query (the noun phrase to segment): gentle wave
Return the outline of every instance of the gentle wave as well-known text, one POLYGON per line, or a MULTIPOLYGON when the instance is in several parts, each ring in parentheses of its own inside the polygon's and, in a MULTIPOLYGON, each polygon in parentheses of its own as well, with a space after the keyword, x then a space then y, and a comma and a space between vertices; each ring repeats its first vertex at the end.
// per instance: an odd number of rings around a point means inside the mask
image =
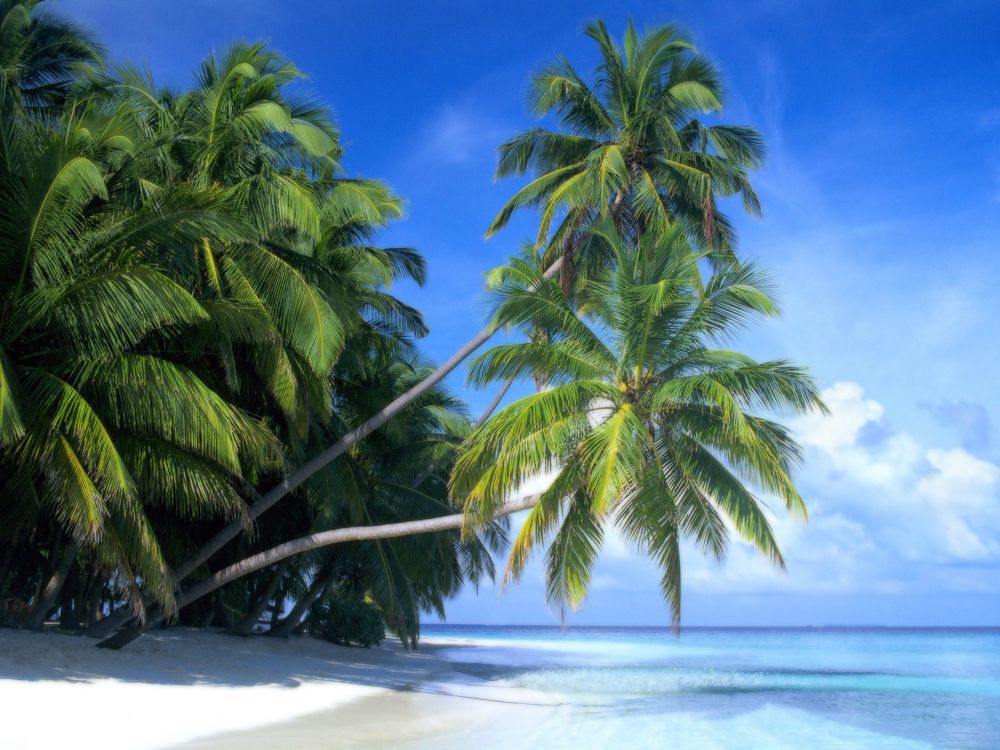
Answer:
POLYGON ((1000 630, 881 630, 877 629, 799 630, 717 630, 686 632, 679 638, 647 629, 575 629, 565 633, 550 628, 429 628, 429 640, 459 666, 492 677, 491 684, 514 691, 527 690, 565 704, 543 721, 470 735, 460 733, 434 747, 485 750, 516 747, 628 748, 777 749, 925 750, 935 748, 994 750, 1000 746, 1000 630))

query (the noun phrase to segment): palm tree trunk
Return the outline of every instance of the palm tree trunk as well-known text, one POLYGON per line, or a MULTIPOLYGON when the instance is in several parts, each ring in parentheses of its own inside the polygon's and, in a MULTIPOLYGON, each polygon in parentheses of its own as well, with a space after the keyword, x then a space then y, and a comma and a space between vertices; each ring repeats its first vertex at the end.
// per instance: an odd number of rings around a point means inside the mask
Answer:
POLYGON ((54 604, 60 593, 67 576, 76 556, 79 546, 77 540, 72 540, 64 549, 59 564, 42 591, 37 598, 26 625, 30 629, 41 630, 47 618, 48 612, 54 604))
POLYGON ((514 378, 508 379, 497 393, 484 412, 480 416, 473 426, 474 429, 479 427, 489 418, 499 405, 502 400, 514 383, 514 378))
POLYGON ((95 574, 91 589, 88 593, 86 607, 86 619, 84 623, 84 627, 88 627, 101 619, 103 615, 102 602, 104 587, 104 581, 103 577, 99 571, 95 571, 95 574))
POLYGON ((567 300, 571 298, 576 276, 575 267, 573 260, 573 254, 572 243, 564 251, 561 261, 563 261, 560 273, 560 284, 563 295, 567 300))
MULTIPOLYGON (((487 327, 461 347, 429 376, 393 401, 357 428, 347 433, 321 453, 305 463, 265 494, 258 496, 249 509, 250 520, 255 520, 281 499, 342 454, 432 388, 455 369, 469 356, 493 336, 497 328, 487 327)), ((217 533, 190 558, 174 569, 174 578, 178 584, 209 559, 244 529, 244 519, 233 521, 217 533)), ((142 633, 142 625, 133 625, 120 633, 121 638, 108 636, 131 618, 124 612, 117 616, 107 618, 85 632, 89 636, 103 639, 97 645, 106 648, 120 648, 142 633), (123 641, 119 646, 109 645, 123 641)), ((559 273, 564 259, 560 256, 543 274, 543 278, 550 279, 559 273)), ((490 407, 495 409, 502 396, 490 407)))
POLYGON ((228 628, 232 626, 232 619, 230 609, 226 606, 225 598, 222 591, 216 591, 213 609, 214 609, 214 621, 219 623, 221 627, 228 628))
POLYGON ((285 638, 289 637, 301 623, 305 616, 316 601, 325 595, 336 579, 336 565, 329 562, 318 574, 306 594, 298 600, 284 620, 269 630, 268 635, 285 638))
POLYGON ((282 612, 285 596, 283 592, 274 598, 271 608, 269 623, 269 630, 275 626, 278 622, 282 612))
POLYGON ((213 596, 208 606, 201 622, 201 629, 206 630, 210 628, 216 616, 216 609, 218 598, 218 591, 213 596))
MULTIPOLYGON (((440 382, 474 352, 493 336, 497 329, 491 326, 484 329, 462 346, 447 360, 426 378, 395 399, 361 425, 347 433, 326 449, 306 462, 266 493, 258 497, 249 508, 249 520, 255 520, 280 500, 361 440, 373 432, 440 382)), ((240 534, 245 527, 246 520, 242 517, 231 522, 208 541, 190 558, 174 570, 175 580, 179 583, 210 558, 226 544, 240 534)), ((552 278, 559 272, 565 257, 560 257, 543 274, 545 278, 552 278)))
POLYGON ((6 583, 13 559, 16 544, 8 543, 3 555, 3 560, 0 564, 0 600, 4 599, 7 591, 6 583))
MULTIPOLYGON (((85 628, 82 634, 92 638, 105 639, 120 627, 125 625, 131 617, 131 613, 125 609, 85 628)), ((473 428, 479 427, 491 416, 514 383, 514 379, 509 379, 499 390, 490 403, 474 424, 473 428)), ((433 473, 433 469, 427 469, 415 479, 412 486, 417 488, 433 473)), ((151 602, 147 601, 146 605, 151 607, 151 602)), ((179 575, 176 571, 174 575, 179 575)))
MULTIPOLYGON (((177 610, 227 584, 243 576, 277 562, 301 553, 339 543, 394 538, 462 528, 468 520, 464 512, 451 515, 376 526, 348 527, 320 532, 289 541, 228 566, 176 596, 177 610)), ((98 647, 118 650, 125 646, 148 629, 163 621, 167 615, 158 611, 148 613, 145 625, 133 625, 98 643, 98 647)), ((532 507, 538 503, 541 495, 536 494, 505 503, 493 517, 494 520, 532 507)))
POLYGON ((63 630, 76 630, 78 626, 77 618, 76 597, 71 590, 71 582, 66 582, 63 587, 60 599, 60 610, 59 627, 63 630))
POLYGON ((254 627, 258 622, 261 616, 276 593, 288 566, 288 559, 281 561, 276 570, 262 590, 254 599, 246 615, 242 620, 227 631, 231 634, 245 637, 250 635, 254 627))

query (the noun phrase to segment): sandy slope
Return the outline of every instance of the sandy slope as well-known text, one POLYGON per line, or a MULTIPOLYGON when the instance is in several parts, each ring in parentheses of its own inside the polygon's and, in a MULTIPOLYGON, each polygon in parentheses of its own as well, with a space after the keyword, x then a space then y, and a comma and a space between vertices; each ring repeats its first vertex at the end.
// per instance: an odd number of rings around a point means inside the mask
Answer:
MULTIPOLYGON (((344 648, 305 638, 282 640, 259 637, 244 639, 192 630, 168 630, 146 635, 120 653, 95 649, 93 640, 62 634, 0 630, 0 746, 7 750, 62 747, 134 750, 175 746, 211 736, 275 724, 272 730, 252 732, 262 739, 269 736, 268 747, 335 747, 330 743, 310 742, 305 734, 290 745, 275 739, 288 721, 315 712, 321 720, 286 724, 291 732, 322 727, 323 717, 336 714, 338 727, 353 726, 350 746, 362 746, 381 739, 387 719, 415 736, 443 731, 453 708, 467 720, 488 720, 504 706, 489 699, 489 689, 454 673, 450 664, 429 650, 406 654, 396 644, 369 650, 344 648), (403 691, 420 686, 487 700, 458 699, 403 691)), ((193 742, 190 747, 249 747, 245 739, 234 745, 224 738, 193 742)))

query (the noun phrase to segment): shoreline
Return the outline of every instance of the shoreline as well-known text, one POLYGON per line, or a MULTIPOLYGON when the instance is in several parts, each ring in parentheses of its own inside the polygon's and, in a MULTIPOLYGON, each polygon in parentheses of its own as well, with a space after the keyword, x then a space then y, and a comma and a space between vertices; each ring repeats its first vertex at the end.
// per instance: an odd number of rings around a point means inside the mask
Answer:
POLYGON ((491 686, 483 679, 458 671, 432 641, 409 653, 393 640, 373 649, 349 648, 306 637, 275 639, 259 636, 240 638, 214 632, 179 628, 149 633, 121 652, 96 649, 92 640, 64 633, 0 630, 0 703, 4 708, 3 747, 17 750, 68 745, 116 750, 208 749, 269 747, 296 737, 295 746, 354 747, 432 736, 498 720, 512 711, 541 715, 555 704, 541 695, 491 686))

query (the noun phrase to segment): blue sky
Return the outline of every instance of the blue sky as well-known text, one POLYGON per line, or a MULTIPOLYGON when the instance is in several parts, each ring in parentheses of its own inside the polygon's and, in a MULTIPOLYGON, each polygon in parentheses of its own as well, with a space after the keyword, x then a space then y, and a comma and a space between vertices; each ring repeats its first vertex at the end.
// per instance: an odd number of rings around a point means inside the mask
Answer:
MULTIPOLYGON (((756 357, 786 356, 808 365, 827 392, 832 415, 795 422, 808 457, 799 478, 811 509, 811 523, 776 521, 790 570, 778 575, 738 545, 722 567, 686 553, 686 624, 1000 624, 1000 400, 996 387, 1000 215, 1000 6, 993 2, 832 2, 758 1, 441 3, 337 2, 53 0, 52 6, 83 21, 102 38, 115 58, 147 62, 162 82, 184 84, 201 56, 235 38, 267 39, 310 74, 309 86, 334 109, 348 150, 346 163, 351 173, 386 179, 408 200, 408 216, 385 236, 385 243, 415 245, 429 258, 430 282, 424 289, 401 289, 401 294, 425 312, 432 332, 423 349, 439 361, 475 332, 482 313, 481 276, 532 234, 532 216, 523 216, 494 240, 483 241, 484 228, 517 184, 492 180, 496 144, 531 123, 524 96, 530 72, 562 52, 585 71, 594 55, 579 30, 600 14, 617 34, 631 15, 639 24, 678 21, 720 63, 729 87, 726 120, 756 126, 768 140, 769 160, 755 179, 766 209, 763 221, 739 219, 742 253, 769 266, 780 286, 784 317, 749 333, 741 344, 756 357)), ((613 538, 600 562, 591 596, 572 622, 584 624, 658 624, 666 621, 653 570, 613 538)), ((463 594, 449 609, 452 622, 549 623, 539 572, 532 568, 519 587, 498 598, 493 587, 463 594)), ((491 394, 466 391, 460 378, 453 382, 476 410, 491 394)))

